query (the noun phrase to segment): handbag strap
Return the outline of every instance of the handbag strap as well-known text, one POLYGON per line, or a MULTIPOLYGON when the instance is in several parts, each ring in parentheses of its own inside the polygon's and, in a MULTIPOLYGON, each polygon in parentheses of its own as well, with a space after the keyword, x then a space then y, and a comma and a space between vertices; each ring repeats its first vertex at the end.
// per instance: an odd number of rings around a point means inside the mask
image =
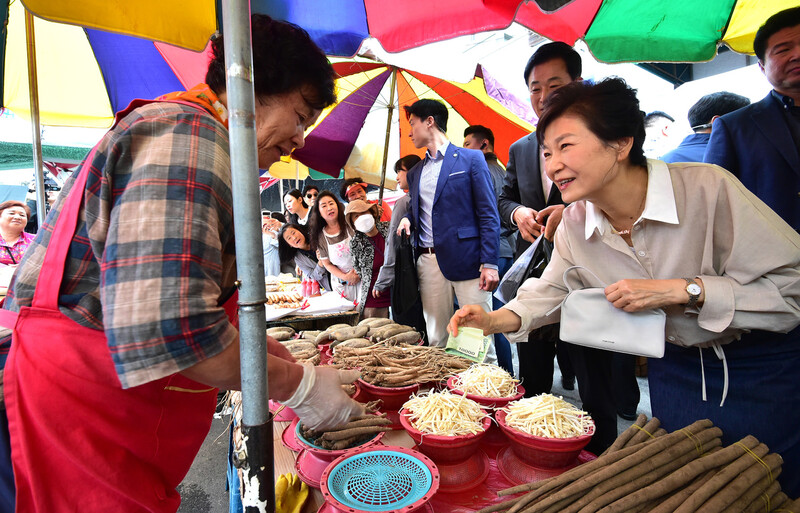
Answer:
MULTIPOLYGON (((580 269, 586 271, 598 281, 602 284, 604 283, 596 274, 589 269, 583 266, 579 266, 575 265, 577 266, 572 266, 567 268, 563 273, 562 278, 570 294, 573 290, 568 281, 568 273, 571 271, 580 269)), ((605 287, 605 285, 602 286, 605 287)))

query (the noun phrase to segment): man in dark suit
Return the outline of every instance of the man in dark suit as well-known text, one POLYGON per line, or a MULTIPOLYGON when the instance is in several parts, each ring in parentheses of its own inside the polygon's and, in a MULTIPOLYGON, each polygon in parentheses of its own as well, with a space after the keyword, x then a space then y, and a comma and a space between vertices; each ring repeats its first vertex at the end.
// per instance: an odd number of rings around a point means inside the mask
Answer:
MULTIPOLYGON (((515 141, 510 148, 504 187, 498 199, 498 207, 501 218, 508 224, 519 228, 515 258, 519 257, 543 231, 548 239, 552 239, 564 208, 560 193, 545 174, 535 132, 515 141)), ((529 88, 532 106, 537 116, 541 116, 544 101, 551 92, 561 86, 576 80, 581 80, 581 57, 575 50, 565 43, 557 42, 543 45, 531 57, 524 70, 524 78, 529 88)), ((532 331, 528 344, 517 344, 520 376, 529 396, 551 391, 554 368, 553 363, 558 337, 558 324, 532 331)), ((565 389, 573 389, 575 377, 564 351, 559 349, 559 365, 562 371, 562 384, 565 389)))
POLYGON ((735 174, 746 187, 760 198, 796 230, 800 229, 800 7, 794 7, 773 15, 759 29, 754 40, 754 51, 758 58, 759 66, 774 89, 763 100, 717 119, 713 124, 712 134, 704 156, 704 162, 717 164, 735 174))
MULTIPOLYGON (((499 281, 497 268, 500 224, 491 180, 484 156, 480 151, 461 148, 450 143, 446 138, 447 110, 443 103, 433 100, 420 100, 405 108, 411 125, 410 136, 416 148, 428 148, 424 160, 413 167, 407 174, 411 201, 409 213, 400 223, 398 230, 413 231, 413 241, 418 256, 417 265, 423 309, 428 331, 430 346, 445 347, 448 337, 446 328, 453 311, 454 297, 460 305, 480 304, 489 312, 492 308, 492 293, 499 281)), ((493 342, 489 347, 487 362, 496 362, 493 342)))
POLYGON ((693 133, 685 137, 677 147, 661 156, 659 160, 669 163, 682 162, 702 162, 706 147, 710 139, 713 121, 722 116, 744 107, 750 104, 750 100, 743 96, 726 91, 722 91, 706 95, 699 99, 688 111, 688 120, 693 133))

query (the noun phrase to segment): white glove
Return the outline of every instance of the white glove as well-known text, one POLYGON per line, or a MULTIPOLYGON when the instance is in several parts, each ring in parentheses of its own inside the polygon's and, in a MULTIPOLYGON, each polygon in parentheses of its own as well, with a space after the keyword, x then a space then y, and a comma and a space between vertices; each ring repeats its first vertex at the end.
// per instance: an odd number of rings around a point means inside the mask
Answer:
POLYGON ((304 370, 303 377, 294 394, 287 400, 283 402, 285 406, 292 409, 298 415, 304 426, 317 431, 322 431, 345 424, 353 415, 360 415, 364 413, 364 406, 350 398, 343 390, 341 385, 354 382, 360 376, 360 372, 356 370, 340 370, 330 367, 315 367, 310 364, 303 364, 304 370))

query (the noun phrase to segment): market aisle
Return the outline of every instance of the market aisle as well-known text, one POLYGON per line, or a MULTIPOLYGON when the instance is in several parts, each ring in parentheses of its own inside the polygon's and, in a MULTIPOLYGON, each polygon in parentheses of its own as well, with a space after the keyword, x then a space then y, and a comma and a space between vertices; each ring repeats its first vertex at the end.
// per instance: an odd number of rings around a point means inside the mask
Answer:
POLYGON ((220 418, 214 418, 211 428, 187 476, 178 488, 183 500, 177 513, 228 513, 228 495, 226 489, 226 462, 228 447, 228 427, 231 417, 227 415, 220 418))

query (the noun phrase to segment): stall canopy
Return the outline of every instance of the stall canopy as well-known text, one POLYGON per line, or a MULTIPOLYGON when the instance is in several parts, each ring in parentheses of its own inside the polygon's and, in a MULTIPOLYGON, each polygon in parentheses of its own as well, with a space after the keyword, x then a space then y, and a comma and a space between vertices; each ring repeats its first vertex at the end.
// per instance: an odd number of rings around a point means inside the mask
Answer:
MULTIPOLYGON (((739 52, 751 52, 753 36, 759 25, 771 14, 797 4, 797 0, 724 0, 644 2, 639 0, 550 0, 547 5, 552 11, 542 10, 536 2, 511 0, 406 0, 398 3, 381 0, 318 0, 309 8, 309 0, 251 0, 252 12, 261 12, 302 25, 330 56, 354 56, 365 37, 376 37, 386 50, 394 52, 462 35, 503 28, 517 22, 550 39, 572 43, 584 38, 596 59, 607 62, 695 62, 713 59, 718 46, 723 44, 739 52)), ((192 86, 202 80, 207 57, 202 52, 219 23, 214 0, 197 0, 189 10, 183 0, 140 0, 132 2, 37 0, 14 1, 0 0, 0 20, 9 13, 7 39, 0 33, 0 55, 4 52, 0 105, 23 117, 29 112, 23 5, 42 18, 35 21, 42 124, 72 126, 109 126, 114 112, 124 108, 133 97, 151 97, 192 86), (82 27, 47 22, 43 20, 78 24, 82 27), (173 19, 182 20, 177 31, 173 19), (171 44, 195 50, 185 51, 171 44)))

